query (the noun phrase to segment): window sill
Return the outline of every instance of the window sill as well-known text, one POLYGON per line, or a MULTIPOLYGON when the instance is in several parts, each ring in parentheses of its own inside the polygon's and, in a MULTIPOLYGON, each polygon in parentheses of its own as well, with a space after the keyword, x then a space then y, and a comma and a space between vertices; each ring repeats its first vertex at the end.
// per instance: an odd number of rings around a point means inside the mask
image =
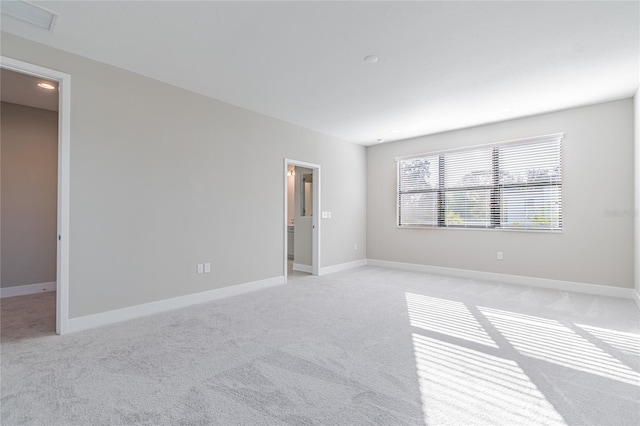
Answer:
POLYGON ((472 227, 448 227, 426 226, 396 225, 396 229, 433 230, 438 230, 471 231, 488 231, 507 232, 511 233, 515 232, 524 233, 535 233, 558 234, 562 234, 564 230, 554 230, 532 229, 504 228, 494 228, 472 227))

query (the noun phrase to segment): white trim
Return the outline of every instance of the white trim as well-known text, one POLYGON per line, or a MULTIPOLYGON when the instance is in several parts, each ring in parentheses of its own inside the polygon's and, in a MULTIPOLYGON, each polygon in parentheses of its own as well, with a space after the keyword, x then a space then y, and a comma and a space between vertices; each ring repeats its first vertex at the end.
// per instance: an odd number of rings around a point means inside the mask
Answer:
POLYGON ((367 259, 367 265, 412 271, 482 280, 495 281, 504 283, 573 292, 603 296, 631 299, 634 297, 633 293, 636 293, 633 289, 575 282, 522 276, 444 267, 388 261, 373 259, 367 259))
POLYGON ((362 259, 360 260, 354 261, 335 265, 327 267, 321 268, 319 275, 325 275, 343 271, 367 265, 367 259, 362 259))
POLYGON ((1 288, 0 291, 0 298, 6 298, 34 294, 38 293, 56 291, 56 282, 46 282, 44 283, 40 283, 25 285, 1 288))
POLYGON ((295 271, 303 272, 308 273, 312 273, 313 270, 312 265, 301 264, 297 263, 294 262, 292 268, 295 271))
POLYGON ((314 190, 313 193, 314 201, 312 224, 313 228, 312 233, 312 275, 319 275, 321 267, 321 245, 320 230, 322 221, 321 220, 321 172, 320 165, 313 168, 313 186, 314 190))
POLYGON ((70 171, 70 116, 71 106, 70 83, 71 75, 4 56, 0 56, 0 67, 21 73, 57 81, 59 93, 58 128, 58 187, 57 210, 57 233, 58 237, 57 256, 57 274, 56 334, 64 334, 68 332, 69 310, 69 223, 70 171))
POLYGON ((284 233, 283 244, 284 252, 283 269, 282 274, 285 278, 285 282, 286 284, 287 276, 289 255, 288 252, 288 228, 289 224, 288 217, 288 192, 289 188, 288 183, 288 162, 286 158, 284 160, 284 173, 283 177, 284 189, 283 204, 284 226, 284 233))
MULTIPOLYGON (((283 273, 285 283, 287 282, 288 260, 288 223, 287 219, 288 211, 288 187, 287 174, 289 166, 295 166, 308 168, 312 170, 313 174, 313 195, 312 234, 312 261, 311 270, 298 270, 310 273, 314 275, 318 275, 321 268, 321 222, 320 218, 321 206, 321 166, 317 164, 284 158, 284 172, 283 176, 284 188, 283 197, 284 201, 283 206, 284 240, 283 273)), ((296 264, 294 262, 294 270, 296 264)))
POLYGON ((94 328, 163 312, 182 308, 202 303, 260 290, 284 284, 284 276, 280 276, 272 278, 245 283, 173 298, 129 307, 71 319, 69 321, 69 325, 68 332, 75 332, 94 328))

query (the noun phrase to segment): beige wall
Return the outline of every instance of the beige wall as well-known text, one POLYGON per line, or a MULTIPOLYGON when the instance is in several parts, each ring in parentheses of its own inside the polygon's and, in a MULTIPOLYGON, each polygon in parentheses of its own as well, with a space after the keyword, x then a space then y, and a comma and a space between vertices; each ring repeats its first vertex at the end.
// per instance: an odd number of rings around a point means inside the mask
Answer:
POLYGON ((323 204, 337 212, 330 226, 323 227, 322 237, 322 267, 364 259, 364 252, 353 252, 353 240, 365 244, 365 225, 366 151, 363 147, 264 116, 113 67, 3 33, 1 42, 3 55, 68 73, 71 77, 70 254, 70 318, 77 317, 252 281, 283 276, 284 190, 282 183, 283 159, 290 158, 322 165, 323 204), (196 274, 196 263, 212 262, 211 274, 196 274))
POLYGON ((2 102, 0 106, 1 128, 1 166, 0 212, 1 258, 0 268, 1 274, 1 288, 56 281, 57 177, 57 112, 23 106, 2 102))
POLYGON ((633 210, 633 101, 628 99, 516 120, 375 146, 368 149, 367 250, 368 258, 375 259, 560 280, 620 287, 633 287, 633 216, 625 213, 633 210), (564 131, 563 154, 563 233, 534 233, 492 230, 396 229, 396 164, 393 157, 547 134, 564 131), (499 250, 504 252, 504 261, 495 260, 499 250))

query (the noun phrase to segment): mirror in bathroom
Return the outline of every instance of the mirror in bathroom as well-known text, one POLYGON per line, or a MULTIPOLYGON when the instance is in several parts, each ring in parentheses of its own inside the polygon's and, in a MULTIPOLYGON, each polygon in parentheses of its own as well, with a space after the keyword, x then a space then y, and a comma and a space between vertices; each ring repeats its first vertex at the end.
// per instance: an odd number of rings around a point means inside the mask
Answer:
POLYGON ((302 187, 301 206, 301 216, 312 216, 313 210, 313 174, 304 174, 302 177, 302 182, 301 189, 302 187))

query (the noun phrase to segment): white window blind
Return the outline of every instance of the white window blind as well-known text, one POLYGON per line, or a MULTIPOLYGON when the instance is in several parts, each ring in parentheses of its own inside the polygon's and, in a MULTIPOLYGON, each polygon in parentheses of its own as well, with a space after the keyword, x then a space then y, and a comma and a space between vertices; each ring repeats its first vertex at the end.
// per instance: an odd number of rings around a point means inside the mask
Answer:
POLYGON ((398 225, 402 227, 452 227, 557 230, 562 230, 562 176, 561 149, 562 133, 466 149, 428 154, 397 159, 398 173, 398 225))

